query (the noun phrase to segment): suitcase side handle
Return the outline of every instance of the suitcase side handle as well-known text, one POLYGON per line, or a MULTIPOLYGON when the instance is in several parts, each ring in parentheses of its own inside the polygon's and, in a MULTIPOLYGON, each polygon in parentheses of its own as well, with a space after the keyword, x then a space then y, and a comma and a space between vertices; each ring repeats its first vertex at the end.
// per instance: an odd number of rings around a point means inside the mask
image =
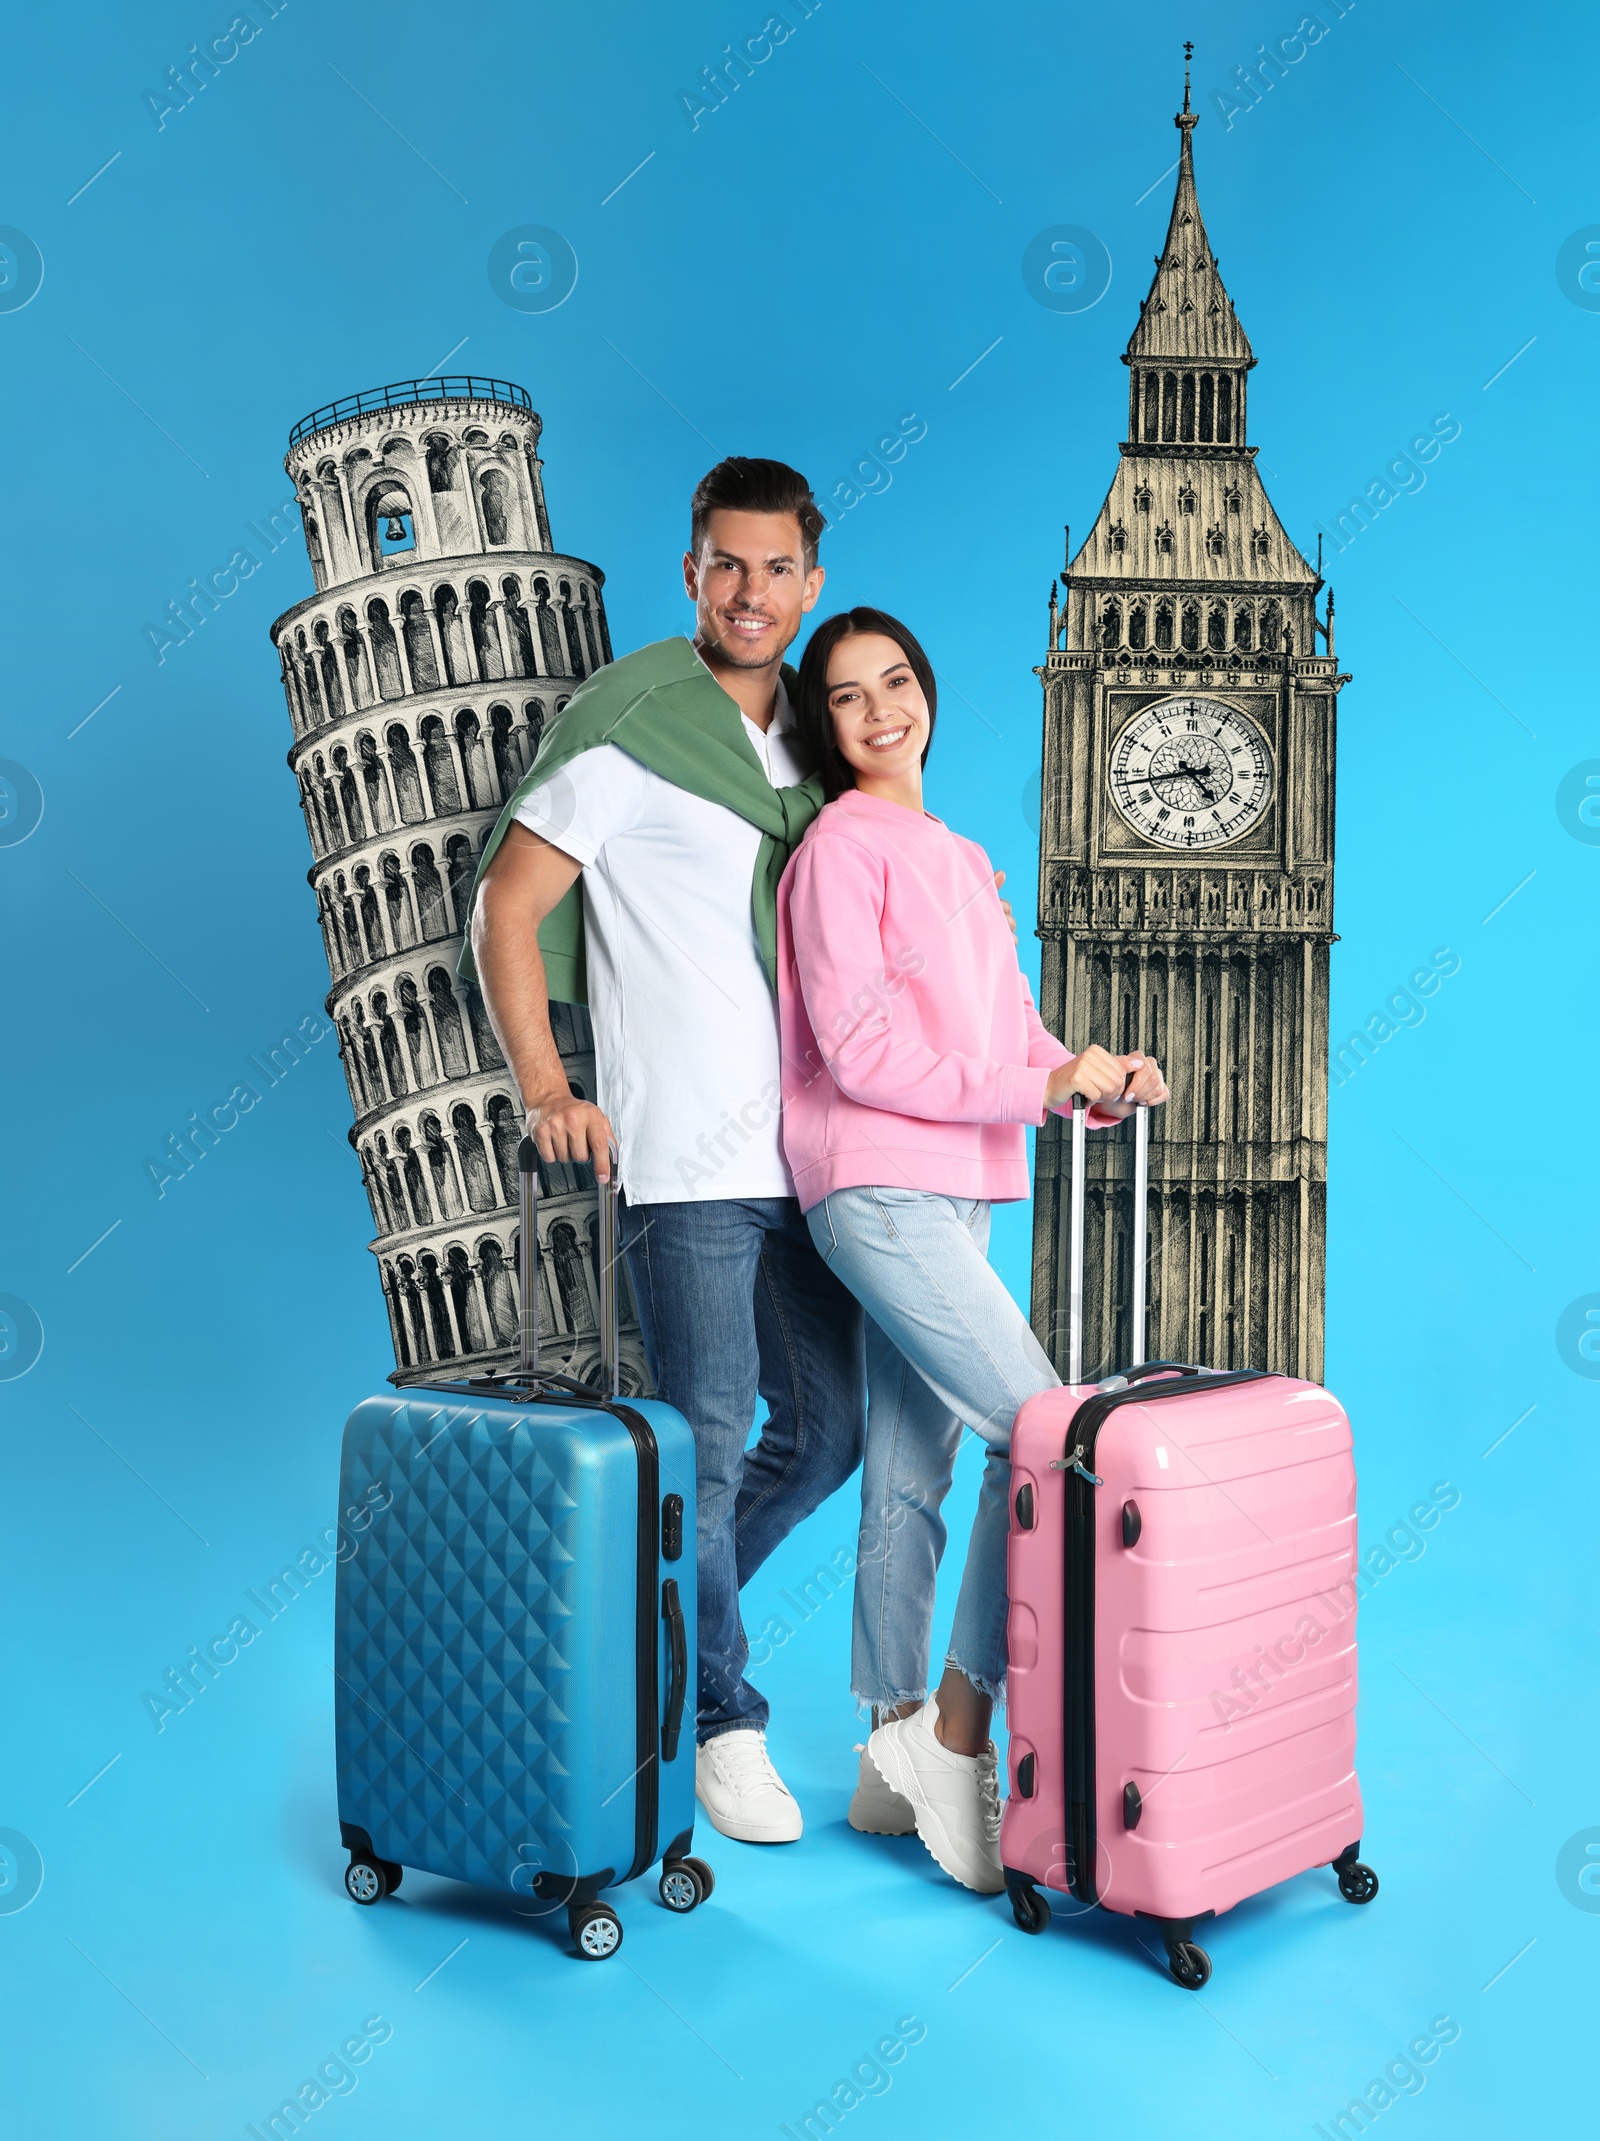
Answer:
POLYGON ((669 1689, 665 1715, 661 1729, 661 1758, 664 1763, 674 1760, 677 1755, 687 1691, 687 1644, 685 1623, 676 1579, 668 1578, 662 1584, 661 1609, 667 1632, 669 1659, 669 1689))
MULTIPOLYGON (((527 1381, 538 1379, 539 1333, 537 1290, 538 1243, 539 1157, 533 1137, 525 1134, 518 1145, 519 1215, 518 1302, 520 1376, 527 1381)), ((612 1398, 620 1393, 620 1341, 617 1273, 618 1240, 619 1152, 614 1140, 611 1145, 612 1165, 609 1181, 598 1185, 599 1224, 597 1241, 600 1296, 601 1395, 612 1398)))
MULTIPOLYGON (((1071 1185, 1069 1211, 1068 1383, 1077 1387, 1082 1381, 1085 1201, 1087 1103, 1083 1094, 1073 1093, 1071 1113, 1071 1185)), ((1148 1110, 1141 1102, 1134 1109, 1134 1176, 1131 1254, 1132 1260, 1131 1373, 1143 1366, 1147 1308, 1148 1110)))

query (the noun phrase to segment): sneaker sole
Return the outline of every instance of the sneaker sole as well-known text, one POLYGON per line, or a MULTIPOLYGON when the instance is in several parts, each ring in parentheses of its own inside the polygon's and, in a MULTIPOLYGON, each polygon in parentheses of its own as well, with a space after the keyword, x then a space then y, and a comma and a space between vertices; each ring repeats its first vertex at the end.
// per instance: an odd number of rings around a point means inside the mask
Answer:
POLYGON ((739 1823, 729 1818, 720 1817, 697 1793, 697 1801, 713 1828, 729 1839, 763 1845, 785 1844, 800 1841, 804 1828, 778 1830, 739 1823))
POLYGON ((848 1825, 858 1833, 885 1836, 903 1836, 917 1833, 914 1813, 910 1818, 895 1816, 868 1818, 859 1812, 857 1804, 858 1793, 852 1800, 847 1816, 848 1825))
POLYGON ((1003 1892, 1005 1884, 1002 1875, 985 1884, 971 1879, 950 1862, 952 1855, 948 1836, 917 1781, 912 1766, 904 1761, 894 1739, 884 1742, 882 1760, 868 1742, 869 1758, 886 1783, 908 1801, 915 1817, 916 1833, 931 1857, 950 1878, 971 1892, 985 1895, 1003 1892))

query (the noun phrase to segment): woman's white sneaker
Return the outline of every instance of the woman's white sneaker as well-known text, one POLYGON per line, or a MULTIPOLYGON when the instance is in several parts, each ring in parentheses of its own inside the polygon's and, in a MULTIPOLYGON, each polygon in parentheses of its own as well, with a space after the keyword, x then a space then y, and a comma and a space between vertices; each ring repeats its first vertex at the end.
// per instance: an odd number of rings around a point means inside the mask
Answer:
POLYGON ((916 1833, 916 1822, 911 1803, 885 1781, 865 1747, 856 1749, 860 1757, 858 1780, 847 1814, 848 1824, 859 1833, 896 1836, 916 1833))
POLYGON ((1000 1814, 996 1750, 991 1742, 979 1756, 962 1756, 945 1747, 936 1737, 937 1696, 910 1717, 880 1726, 870 1737, 866 1751, 886 1784, 909 1802, 918 1835, 938 1864, 956 1881, 982 1894, 1000 1893, 1005 1886, 999 1850, 1000 1814))
POLYGON ((719 1735, 698 1746, 696 1753, 696 1795, 713 1826, 726 1837, 756 1843, 780 1843, 799 1840, 803 1827, 801 1811, 774 1768, 766 1749, 762 1730, 744 1726, 719 1735))

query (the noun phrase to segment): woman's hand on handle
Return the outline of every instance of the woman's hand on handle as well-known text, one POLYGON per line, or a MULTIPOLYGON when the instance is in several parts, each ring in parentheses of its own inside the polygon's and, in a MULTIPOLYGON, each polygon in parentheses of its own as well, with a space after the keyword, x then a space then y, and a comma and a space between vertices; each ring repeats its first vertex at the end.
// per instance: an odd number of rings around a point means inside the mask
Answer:
POLYGON ((543 1102, 528 1102, 526 1112, 527 1125, 540 1155, 546 1162, 592 1163, 598 1183, 608 1182, 612 1169, 611 1155, 618 1142, 606 1115, 596 1106, 569 1093, 551 1095, 543 1102))
POLYGON ((1126 1080, 1125 1068, 1120 1060, 1098 1045, 1090 1045, 1069 1062, 1051 1073, 1046 1089, 1046 1107, 1069 1109, 1074 1094, 1081 1093, 1091 1105, 1114 1101, 1122 1095, 1126 1080))
POLYGON ((1119 1059, 1128 1075, 1128 1085, 1122 1097, 1129 1105, 1140 1104, 1151 1106, 1165 1103, 1170 1095, 1159 1065, 1153 1058, 1133 1053, 1119 1059))
POLYGON ((1081 1092, 1092 1107, 1097 1105, 1103 1114, 1126 1116, 1137 1104, 1158 1105, 1168 1099, 1168 1090, 1155 1059, 1137 1053, 1119 1057, 1094 1044, 1052 1073, 1046 1089, 1047 1108, 1070 1109, 1073 1094, 1081 1092))

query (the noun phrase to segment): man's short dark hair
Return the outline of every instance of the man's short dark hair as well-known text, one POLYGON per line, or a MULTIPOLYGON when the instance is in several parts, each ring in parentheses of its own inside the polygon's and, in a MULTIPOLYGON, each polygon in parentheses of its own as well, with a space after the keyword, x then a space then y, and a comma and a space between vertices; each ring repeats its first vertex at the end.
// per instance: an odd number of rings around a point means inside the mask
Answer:
POLYGON ((700 480, 691 503, 691 550, 698 558, 712 511, 722 509, 751 513, 792 516, 798 522, 802 538, 804 562, 808 570, 816 564, 820 535, 827 524, 807 481, 798 471, 778 461, 733 455, 720 462, 700 480))

